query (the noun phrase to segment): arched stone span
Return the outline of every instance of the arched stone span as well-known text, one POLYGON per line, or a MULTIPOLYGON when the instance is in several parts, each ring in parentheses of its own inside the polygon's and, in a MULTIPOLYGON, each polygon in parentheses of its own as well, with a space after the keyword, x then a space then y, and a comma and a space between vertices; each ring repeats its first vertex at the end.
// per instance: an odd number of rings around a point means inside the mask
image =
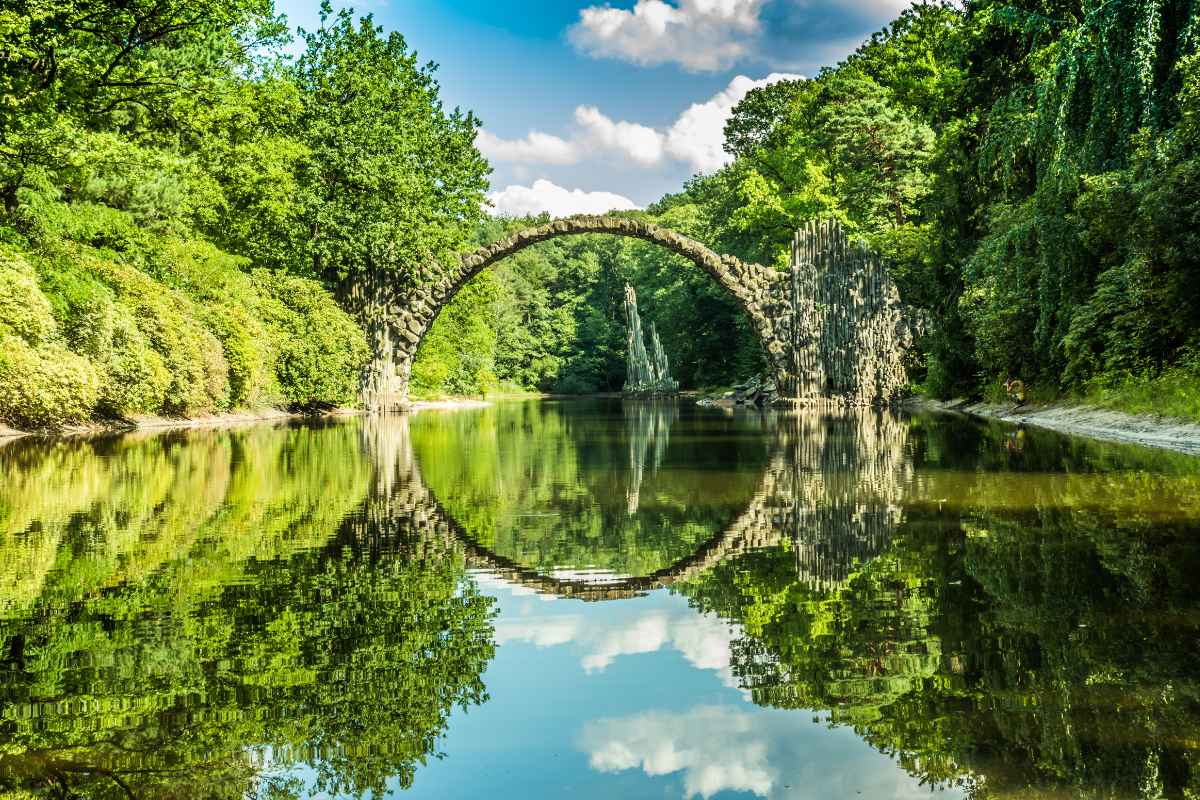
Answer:
POLYGON ((778 375, 786 374, 792 340, 790 286, 787 275, 758 264, 743 262, 735 257, 719 254, 699 242, 658 225, 640 220, 610 216, 580 216, 556 221, 523 230, 462 257, 459 265, 434 284, 416 287, 397 299, 395 359, 397 376, 369 375, 367 381, 367 401, 372 410, 383 410, 406 403, 413 360, 419 345, 442 309, 468 281, 497 262, 537 243, 562 236, 590 234, 608 234, 640 239, 653 243, 690 260, 706 272, 735 298, 760 337, 778 375))

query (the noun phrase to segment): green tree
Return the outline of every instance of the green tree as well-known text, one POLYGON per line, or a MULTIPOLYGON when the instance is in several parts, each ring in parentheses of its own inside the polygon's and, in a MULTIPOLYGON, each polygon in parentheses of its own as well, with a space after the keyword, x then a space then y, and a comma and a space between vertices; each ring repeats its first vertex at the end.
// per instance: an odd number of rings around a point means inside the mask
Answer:
POLYGON ((327 1, 322 8, 322 27, 303 36, 307 48, 294 67, 294 78, 301 91, 302 111, 295 125, 310 154, 303 179, 306 190, 303 224, 312 271, 335 285, 366 329, 373 355, 362 386, 368 407, 385 406, 406 376, 397 376, 394 358, 396 298, 400 288, 441 278, 437 258, 449 263, 480 221, 488 166, 473 145, 478 124, 474 114, 442 109, 432 65, 422 67, 399 33, 384 35, 368 16, 356 22, 346 10, 334 15, 327 1))
POLYGON ((0 10, 0 39, 5 55, 0 71, 0 198, 10 216, 18 206, 17 190, 24 186, 43 186, 84 163, 81 146, 88 134, 100 131, 129 131, 169 122, 173 99, 184 93, 213 92, 213 78, 246 61, 248 50, 279 35, 268 0, 218 0, 114 3, 103 0, 20 0, 0 10))

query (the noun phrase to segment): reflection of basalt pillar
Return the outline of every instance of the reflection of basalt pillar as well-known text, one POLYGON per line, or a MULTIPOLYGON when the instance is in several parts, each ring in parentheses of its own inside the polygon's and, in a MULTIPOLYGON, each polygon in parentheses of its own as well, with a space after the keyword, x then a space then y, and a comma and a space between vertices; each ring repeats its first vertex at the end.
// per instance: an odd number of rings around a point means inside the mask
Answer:
POLYGON ((678 406, 674 402, 630 401, 624 407, 629 445, 630 471, 627 492, 627 513, 632 516, 638 511, 646 460, 653 444, 651 475, 657 474, 668 446, 671 426, 678 414, 678 406))

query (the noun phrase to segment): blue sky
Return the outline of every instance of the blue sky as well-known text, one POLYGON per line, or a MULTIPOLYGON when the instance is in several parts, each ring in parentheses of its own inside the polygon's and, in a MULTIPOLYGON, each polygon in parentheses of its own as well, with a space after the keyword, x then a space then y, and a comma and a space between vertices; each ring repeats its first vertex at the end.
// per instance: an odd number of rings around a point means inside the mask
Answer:
MULTIPOLYGON (((823 65, 835 63, 899 12, 901 0, 434 0, 364 0, 341 4, 372 15, 385 29, 400 31, 424 61, 437 61, 445 104, 474 110, 484 123, 478 144, 494 167, 491 197, 497 213, 551 212, 556 215, 643 206, 680 187, 690 175, 717 170, 727 157, 720 150, 721 130, 731 108, 750 88, 788 77, 813 75, 823 65)), ((319 0, 277 0, 293 27, 317 27, 319 0)))

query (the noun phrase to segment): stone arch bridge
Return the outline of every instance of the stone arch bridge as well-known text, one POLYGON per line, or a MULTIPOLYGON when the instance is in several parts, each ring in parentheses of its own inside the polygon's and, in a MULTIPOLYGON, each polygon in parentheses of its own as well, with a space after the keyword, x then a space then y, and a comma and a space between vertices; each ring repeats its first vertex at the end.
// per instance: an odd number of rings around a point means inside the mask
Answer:
POLYGON ((893 417, 851 411, 832 424, 828 419, 791 417, 769 420, 774 431, 771 450, 757 489, 744 511, 692 554, 645 576, 560 577, 524 566, 479 544, 440 503, 435 494, 424 482, 409 438, 409 418, 402 416, 368 418, 363 431, 379 468, 367 515, 358 524, 357 539, 369 549, 400 541, 414 543, 425 556, 462 551, 469 567, 484 570, 510 584, 525 587, 539 594, 588 601, 623 600, 694 579, 723 561, 749 552, 788 543, 794 550, 798 579, 819 589, 835 589, 858 567, 885 549, 901 519, 900 496, 908 468, 904 455, 907 428, 893 417), (828 477, 840 469, 841 478, 828 477))
POLYGON ((901 348, 913 339, 895 288, 878 258, 851 243, 837 223, 810 224, 794 238, 790 271, 780 271, 718 253, 699 242, 653 223, 618 216, 579 216, 525 229, 462 257, 452 270, 428 270, 423 277, 445 276, 435 282, 413 288, 392 299, 385 342, 374 343, 391 351, 396 374, 368 374, 364 383, 369 411, 383 411, 406 405, 413 361, 419 346, 443 307, 474 277, 497 262, 539 242, 563 236, 607 233, 654 243, 694 263, 725 289, 737 302, 761 340, 783 398, 799 401, 831 399, 842 405, 858 406, 891 402, 905 385, 901 348))

